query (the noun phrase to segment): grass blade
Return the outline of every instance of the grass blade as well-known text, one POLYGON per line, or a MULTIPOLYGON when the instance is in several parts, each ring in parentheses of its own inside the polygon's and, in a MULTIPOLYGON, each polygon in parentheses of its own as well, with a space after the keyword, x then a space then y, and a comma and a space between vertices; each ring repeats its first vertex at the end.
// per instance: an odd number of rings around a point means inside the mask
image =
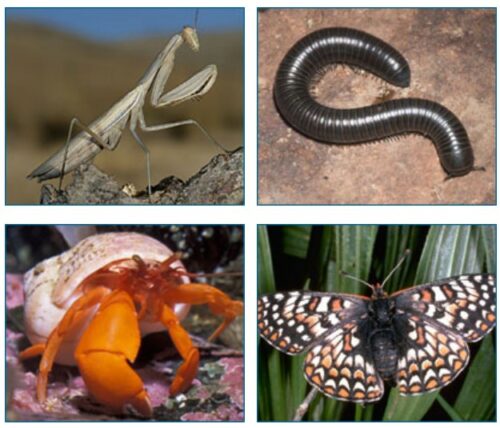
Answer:
POLYGON ((496 398, 496 384, 495 367, 496 361, 493 343, 492 336, 487 336, 481 343, 480 348, 473 361, 470 365, 464 382, 457 399, 454 404, 453 409, 461 414, 464 420, 469 421, 485 421, 495 408, 496 398))

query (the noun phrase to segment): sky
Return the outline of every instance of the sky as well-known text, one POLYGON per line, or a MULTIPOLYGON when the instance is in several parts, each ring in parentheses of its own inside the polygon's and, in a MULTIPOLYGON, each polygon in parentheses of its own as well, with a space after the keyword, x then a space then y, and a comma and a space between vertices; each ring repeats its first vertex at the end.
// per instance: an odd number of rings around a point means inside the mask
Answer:
MULTIPOLYGON (((40 23, 76 34, 82 37, 98 41, 112 41, 157 35, 171 34, 180 31, 185 24, 193 27, 196 8, 6 8, 5 14, 7 20, 20 20, 40 23)), ((244 8, 198 8, 199 12, 197 27, 199 33, 207 32, 239 30, 243 31, 244 19, 244 8)))

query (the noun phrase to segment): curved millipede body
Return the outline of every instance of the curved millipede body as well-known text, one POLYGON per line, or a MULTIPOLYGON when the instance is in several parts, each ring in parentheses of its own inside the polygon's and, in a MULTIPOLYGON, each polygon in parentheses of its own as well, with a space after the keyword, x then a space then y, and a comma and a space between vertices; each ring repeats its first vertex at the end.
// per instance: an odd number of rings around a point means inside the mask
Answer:
POLYGON ((308 137, 324 142, 345 144, 365 142, 410 132, 416 132, 428 137, 434 142, 442 165, 449 177, 465 175, 474 169, 474 158, 472 148, 465 128, 456 116, 444 106, 429 100, 412 98, 393 100, 365 107, 352 109, 335 109, 320 104, 310 95, 310 85, 316 75, 328 65, 339 63, 353 65, 367 70, 396 86, 407 87, 410 82, 410 71, 408 63, 401 54, 388 44, 377 38, 361 31, 347 28, 327 28, 312 33, 297 42, 286 55, 279 66, 274 87, 274 96, 277 107, 284 118, 291 126, 308 137))

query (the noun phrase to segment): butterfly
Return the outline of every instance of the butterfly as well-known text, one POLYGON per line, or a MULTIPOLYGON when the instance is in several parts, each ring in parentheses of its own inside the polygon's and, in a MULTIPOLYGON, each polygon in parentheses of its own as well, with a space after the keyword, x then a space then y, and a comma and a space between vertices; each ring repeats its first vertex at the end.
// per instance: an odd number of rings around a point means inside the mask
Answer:
POLYGON ((452 382, 467 365, 470 355, 467 343, 479 341, 494 328, 496 319, 496 280, 493 274, 466 274, 404 289, 389 295, 382 289, 388 278, 381 284, 369 285, 372 290, 372 297, 357 295, 308 291, 281 292, 258 298, 258 327, 262 338, 279 351, 293 356, 307 351, 304 364, 304 373, 308 382, 327 396, 340 400, 358 403, 368 403, 380 400, 384 393, 384 381, 398 387, 400 395, 411 396, 437 390, 452 382))

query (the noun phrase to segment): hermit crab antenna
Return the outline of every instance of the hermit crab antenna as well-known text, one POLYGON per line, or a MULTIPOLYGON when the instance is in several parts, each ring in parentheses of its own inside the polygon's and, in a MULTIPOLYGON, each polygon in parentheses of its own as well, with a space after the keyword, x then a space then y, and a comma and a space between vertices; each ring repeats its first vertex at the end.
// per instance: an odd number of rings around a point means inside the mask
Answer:
POLYGON ((351 275, 343 271, 341 271, 340 274, 345 277, 348 278, 352 279, 361 283, 367 286, 371 289, 374 290, 374 289, 373 285, 361 279, 351 275))
POLYGON ((182 256, 182 252, 175 252, 161 263, 160 266, 160 270, 161 272, 165 272, 173 269, 171 265, 177 261, 181 260, 182 256))
POLYGON ((411 250, 407 248, 396 265, 387 276, 382 283, 381 286, 382 289, 387 282, 395 272, 402 264, 406 258, 411 252, 411 250))

